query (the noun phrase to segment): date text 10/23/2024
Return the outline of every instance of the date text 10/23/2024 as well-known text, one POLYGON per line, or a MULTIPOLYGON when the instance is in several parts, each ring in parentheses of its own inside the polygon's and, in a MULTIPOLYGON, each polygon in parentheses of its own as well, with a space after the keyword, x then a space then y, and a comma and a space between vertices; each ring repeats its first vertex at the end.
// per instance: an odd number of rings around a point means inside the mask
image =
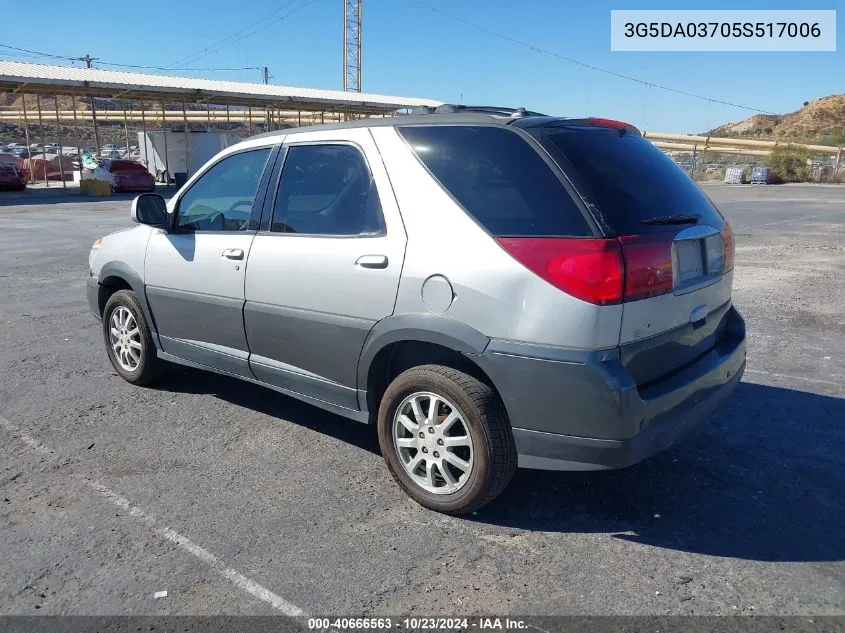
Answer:
POLYGON ((475 629, 481 631, 515 631, 527 629, 528 625, 524 620, 516 618, 484 617, 416 617, 394 618, 351 618, 336 617, 332 618, 308 618, 308 629, 316 631, 384 631, 398 629, 410 631, 466 631, 475 629))

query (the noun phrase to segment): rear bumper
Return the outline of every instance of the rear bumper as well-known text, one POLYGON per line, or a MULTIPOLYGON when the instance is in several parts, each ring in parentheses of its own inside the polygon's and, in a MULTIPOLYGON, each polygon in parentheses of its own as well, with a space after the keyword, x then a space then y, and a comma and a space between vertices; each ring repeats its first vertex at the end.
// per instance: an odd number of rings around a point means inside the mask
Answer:
POLYGON ((619 359, 619 350, 591 352, 550 348, 492 341, 482 357, 482 365, 497 386, 510 416, 520 466, 556 470, 588 470, 622 468, 640 461, 666 448, 692 427, 706 419, 730 397, 745 369, 745 330, 743 321, 735 309, 729 308, 729 333, 714 347, 694 362, 655 384, 640 389, 619 359))
POLYGON ((522 467, 555 470, 591 470, 624 468, 643 460, 667 448, 691 428, 705 420, 726 402, 739 382, 745 367, 744 359, 729 381, 715 389, 703 399, 698 401, 685 412, 677 417, 647 426, 639 433, 631 438, 620 440, 602 439, 564 435, 514 428, 514 436, 519 455, 519 464, 522 467))

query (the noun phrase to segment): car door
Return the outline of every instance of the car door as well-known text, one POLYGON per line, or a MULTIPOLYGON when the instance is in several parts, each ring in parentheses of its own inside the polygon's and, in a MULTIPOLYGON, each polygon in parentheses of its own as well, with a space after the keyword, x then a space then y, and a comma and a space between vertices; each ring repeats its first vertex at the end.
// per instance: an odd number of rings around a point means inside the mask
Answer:
POLYGON ((146 293, 163 352, 237 375, 251 377, 247 361, 249 352, 243 327, 244 279, 247 259, 257 228, 267 182, 277 148, 265 146, 228 154, 209 167, 181 193, 173 206, 174 217, 170 229, 153 232, 148 245, 145 263, 146 293))
POLYGON ((405 249, 406 237, 397 204, 380 156, 369 131, 364 128, 289 134, 282 150, 284 161, 272 198, 273 203, 252 246, 246 278, 244 320, 250 351, 250 366, 256 377, 271 384, 351 409, 358 409, 356 377, 358 359, 366 336, 376 322, 393 313, 405 249))

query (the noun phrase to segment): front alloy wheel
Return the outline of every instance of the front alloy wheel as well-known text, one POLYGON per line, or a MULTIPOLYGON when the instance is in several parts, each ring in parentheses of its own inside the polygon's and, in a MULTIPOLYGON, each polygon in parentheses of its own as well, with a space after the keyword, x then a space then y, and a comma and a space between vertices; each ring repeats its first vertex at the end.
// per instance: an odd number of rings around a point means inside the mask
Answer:
POLYGON ((109 339, 115 358, 120 366, 128 372, 134 372, 138 367, 141 361, 142 345, 140 331, 134 317, 127 307, 119 306, 112 312, 110 320, 109 339))
POLYGON ((135 293, 130 290, 119 290, 110 296, 103 310, 103 334, 109 359, 118 374, 124 379, 133 384, 146 384, 155 380, 160 374, 163 363, 157 356, 150 329, 147 323, 141 306, 135 293))

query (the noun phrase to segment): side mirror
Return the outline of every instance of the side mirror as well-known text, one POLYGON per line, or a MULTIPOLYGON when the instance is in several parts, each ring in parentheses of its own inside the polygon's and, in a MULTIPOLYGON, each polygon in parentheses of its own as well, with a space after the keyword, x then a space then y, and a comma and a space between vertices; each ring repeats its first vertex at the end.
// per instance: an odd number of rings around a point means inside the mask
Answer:
POLYGON ((154 193, 145 193, 138 196, 132 201, 131 208, 131 219, 135 222, 147 225, 161 227, 165 226, 167 215, 167 209, 165 200, 161 195, 154 193))

